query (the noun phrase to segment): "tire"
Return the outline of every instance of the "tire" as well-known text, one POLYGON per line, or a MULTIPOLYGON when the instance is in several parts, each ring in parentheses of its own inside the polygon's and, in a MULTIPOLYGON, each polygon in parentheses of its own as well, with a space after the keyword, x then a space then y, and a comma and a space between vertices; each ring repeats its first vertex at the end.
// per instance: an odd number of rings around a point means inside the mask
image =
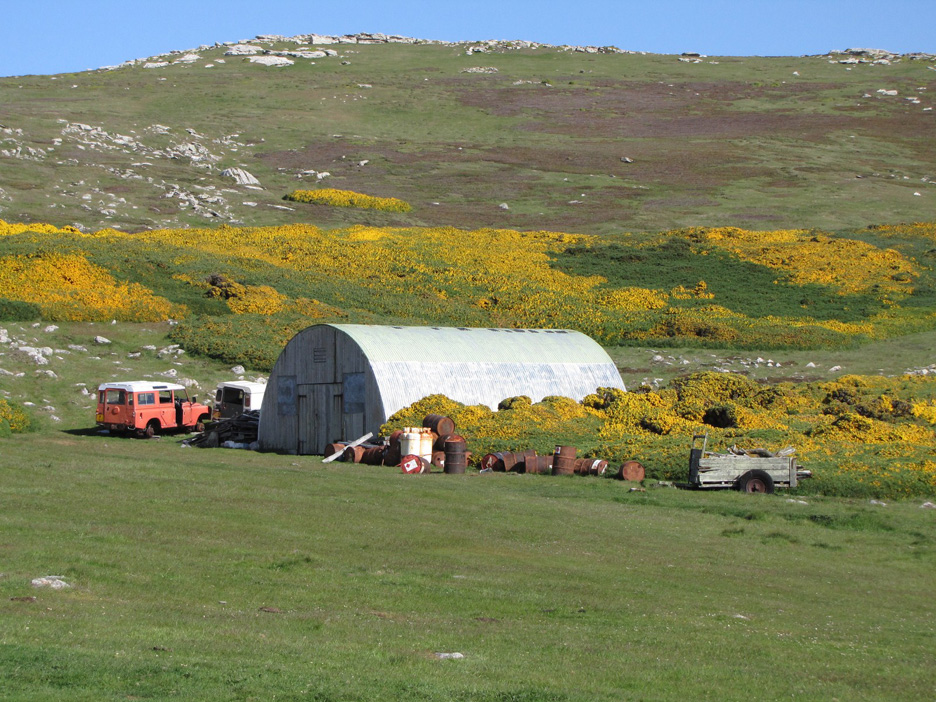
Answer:
POLYGON ((156 422, 152 421, 145 428, 143 433, 145 438, 152 438, 157 435, 158 431, 158 426, 156 422))
POLYGON ((194 427, 194 431, 198 433, 203 433, 205 430, 205 423, 208 419, 207 415, 204 415, 199 418, 194 427))
POLYGON ((752 470, 742 475, 738 480, 738 488, 743 492, 751 494, 757 493, 772 494, 775 488, 773 479, 768 473, 762 470, 752 470))

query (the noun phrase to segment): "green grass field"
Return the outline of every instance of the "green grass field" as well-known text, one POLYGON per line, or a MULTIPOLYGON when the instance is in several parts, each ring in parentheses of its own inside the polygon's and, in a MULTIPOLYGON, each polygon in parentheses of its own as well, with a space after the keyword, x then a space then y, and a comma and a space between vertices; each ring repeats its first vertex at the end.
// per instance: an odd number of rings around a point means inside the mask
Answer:
POLYGON ((320 459, 181 448, 171 437, 152 442, 50 432, 4 440, 0 468, 2 576, 0 580, 0 666, 5 674, 0 699, 57 700, 177 699, 456 700, 932 699, 934 688, 932 573, 936 562, 935 510, 921 509, 919 501, 881 505, 811 497, 798 503, 787 497, 685 492, 660 487, 633 493, 616 481, 497 474, 405 476, 393 469, 321 463, 320 459), (72 587, 56 591, 31 587, 31 578, 61 575, 72 587), (439 659, 442 653, 461 653, 462 659, 439 659))

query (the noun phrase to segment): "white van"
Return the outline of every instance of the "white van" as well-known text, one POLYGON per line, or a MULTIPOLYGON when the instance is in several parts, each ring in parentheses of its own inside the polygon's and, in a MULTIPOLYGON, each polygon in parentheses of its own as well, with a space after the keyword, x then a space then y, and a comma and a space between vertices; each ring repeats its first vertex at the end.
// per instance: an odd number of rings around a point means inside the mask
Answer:
POLYGON ((230 381, 217 384, 213 414, 213 419, 222 419, 236 416, 250 410, 260 410, 263 400, 266 385, 262 383, 243 381, 230 381))

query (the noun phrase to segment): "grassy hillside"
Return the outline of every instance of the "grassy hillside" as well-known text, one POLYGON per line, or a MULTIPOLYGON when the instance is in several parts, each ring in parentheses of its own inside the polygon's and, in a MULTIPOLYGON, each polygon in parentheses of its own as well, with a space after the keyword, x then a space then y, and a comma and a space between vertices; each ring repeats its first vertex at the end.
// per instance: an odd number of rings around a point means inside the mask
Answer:
MULTIPOLYGON (((484 227, 593 233, 664 230, 692 226, 735 226, 751 229, 816 228, 834 230, 933 218, 936 141, 920 137, 933 131, 934 57, 892 57, 890 63, 839 63, 850 56, 707 58, 693 64, 675 56, 577 52, 555 47, 520 48, 504 42, 472 54, 469 44, 343 44, 330 47, 337 55, 294 59, 294 65, 268 68, 216 46, 160 58, 115 69, 56 76, 0 78, 0 98, 4 106, 0 140, 0 216, 6 220, 78 224, 91 230, 113 225, 129 230, 220 222, 268 225, 304 221, 327 227, 351 224, 484 227), (409 214, 355 213, 281 201, 290 190, 320 184, 310 171, 331 173, 321 184, 411 202, 409 214), (221 171, 241 166, 260 180, 260 186, 239 186, 221 171)), ((264 51, 296 51, 295 41, 251 42, 264 51)))

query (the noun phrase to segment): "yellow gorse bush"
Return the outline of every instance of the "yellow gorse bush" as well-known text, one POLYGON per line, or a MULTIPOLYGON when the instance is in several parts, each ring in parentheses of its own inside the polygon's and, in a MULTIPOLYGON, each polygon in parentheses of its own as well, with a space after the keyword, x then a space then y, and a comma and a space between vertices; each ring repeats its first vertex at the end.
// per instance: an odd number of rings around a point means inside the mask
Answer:
POLYGON ((489 450, 521 450, 529 448, 550 451, 559 436, 575 435, 569 442, 578 447, 580 456, 595 456, 616 461, 640 459, 656 477, 685 480, 690 442, 694 433, 709 433, 709 449, 722 450, 735 443, 746 449, 765 445, 763 439, 753 440, 744 436, 750 429, 770 436, 765 446, 776 449, 792 444, 801 463, 814 470, 819 490, 844 476, 851 486, 859 485, 867 494, 894 497, 936 493, 936 464, 931 457, 935 435, 928 414, 936 405, 932 400, 913 399, 919 394, 931 396, 936 389, 936 378, 909 381, 905 378, 847 376, 833 383, 762 385, 740 375, 706 372, 677 379, 667 389, 626 392, 615 389, 599 389, 579 402, 566 398, 547 398, 534 404, 523 398, 504 399, 499 412, 483 406, 466 407, 442 395, 432 395, 392 415, 382 429, 384 436, 401 427, 420 423, 425 414, 445 414, 455 419, 458 432, 466 435, 478 459, 489 450), (843 411, 830 414, 830 398, 844 398, 843 411), (880 413, 881 419, 862 415, 868 411, 880 413), (914 408, 912 414, 899 411, 908 405, 914 408))
POLYGON ((879 248, 867 243, 851 239, 840 239, 806 230, 750 231, 733 228, 690 230, 703 241, 729 251, 741 259, 786 272, 792 282, 803 284, 821 284, 837 289, 840 294, 865 292, 875 286, 889 293, 903 295, 912 291, 911 283, 919 274, 916 266, 897 251, 879 248))
POLYGON ((411 204, 396 198, 370 196, 352 191, 327 188, 316 190, 296 190, 286 196, 287 200, 305 203, 320 204, 341 207, 347 207, 369 209, 391 212, 405 213, 411 211, 411 204))
MULTIPOLYGON (((722 304, 705 281, 691 280, 682 285, 657 288, 610 284, 602 275, 578 275, 562 271, 555 263, 573 247, 588 249, 601 240, 593 236, 495 229, 463 230, 449 227, 417 228, 359 226, 327 231, 305 223, 270 227, 233 227, 151 230, 130 234, 111 229, 85 234, 68 227, 0 223, 0 233, 17 239, 18 251, 29 245, 42 253, 46 239, 66 236, 74 255, 88 260, 92 251, 131 252, 137 260, 169 260, 169 276, 195 295, 211 295, 204 265, 220 266, 241 290, 224 299, 234 314, 273 314, 310 311, 313 318, 338 317, 366 321, 388 315, 421 323, 447 323, 482 326, 575 328, 606 344, 684 337, 712 345, 729 345, 762 338, 774 345, 801 346, 808 337, 827 344, 857 337, 881 337, 932 324, 933 313, 917 307, 900 308, 895 301, 887 310, 856 321, 809 317, 805 309, 799 316, 750 316, 722 304)), ((832 293, 862 292, 899 302, 918 274, 917 265, 895 252, 850 239, 836 239, 804 231, 753 232, 723 228, 666 233, 662 238, 684 235, 701 254, 713 247, 777 271, 778 277, 827 287, 832 293)), ((75 303, 78 294, 73 285, 50 278, 40 287, 18 278, 5 288, 17 290, 8 299, 49 305, 54 296, 72 301, 68 318, 98 319, 109 314, 122 319, 185 314, 181 304, 166 312, 167 300, 154 298, 148 313, 123 311, 129 301, 75 303)), ((108 260, 95 252, 95 263, 108 260)))
POLYGON ((10 403, 6 400, 0 398, 0 424, 6 422, 13 433, 23 432, 30 428, 32 423, 29 417, 23 409, 10 403))
POLYGON ((62 233, 80 234, 81 232, 74 227, 70 226, 59 228, 49 224, 41 223, 28 224, 18 223, 9 223, 0 219, 0 236, 8 236, 20 234, 27 232, 43 233, 47 234, 62 233))
POLYGON ((172 317, 185 316, 185 308, 156 295, 140 284, 118 282, 104 269, 89 262, 82 256, 74 254, 45 253, 37 256, 0 256, 0 288, 7 299, 33 303, 39 306, 45 319, 57 321, 100 321, 116 318, 126 321, 161 321, 172 317))

